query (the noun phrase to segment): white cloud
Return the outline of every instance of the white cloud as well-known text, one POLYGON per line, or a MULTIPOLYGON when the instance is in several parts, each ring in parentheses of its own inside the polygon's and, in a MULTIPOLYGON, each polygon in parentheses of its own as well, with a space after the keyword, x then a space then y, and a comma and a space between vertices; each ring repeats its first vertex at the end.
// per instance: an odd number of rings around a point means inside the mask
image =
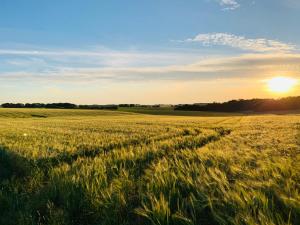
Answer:
POLYGON ((223 7, 223 10, 234 10, 240 7, 240 4, 235 0, 218 0, 219 4, 223 7))
POLYGON ((9 56, 11 60, 6 60, 7 63, 12 65, 19 66, 25 65, 25 63, 33 65, 35 63, 39 60, 46 62, 51 62, 52 65, 62 65, 78 67, 79 66, 86 66, 119 67, 132 66, 161 65, 159 66, 186 62, 200 57, 197 51, 193 53, 187 52, 148 52, 130 51, 132 50, 117 51, 105 48, 99 49, 95 48, 94 50, 89 49, 87 50, 75 50, 57 49, 55 50, 51 49, 47 50, 31 49, 27 50, 11 49, 0 49, 0 55, 5 57, 9 56))
POLYGON ((248 54, 234 57, 224 57, 201 60, 192 64, 167 66, 147 67, 121 67, 117 68, 113 67, 97 68, 58 68, 50 70, 46 70, 37 72, 8 72, 0 74, 0 80, 10 81, 31 81, 60 82, 75 83, 73 82, 85 83, 99 81, 132 81, 136 82, 138 81, 145 82, 149 81, 176 80, 188 81, 189 80, 203 80, 221 78, 227 79, 228 78, 264 78, 268 76, 283 75, 287 74, 293 76, 300 77, 300 54, 248 54))
POLYGON ((250 39, 243 36, 238 36, 233 34, 223 33, 207 33, 205 34, 198 34, 196 37, 187 39, 183 42, 198 42, 204 45, 217 45, 228 46, 244 50, 256 52, 289 52, 295 50, 295 46, 282 42, 275 40, 266 39, 264 38, 250 39))
POLYGON ((293 51, 294 47, 280 42, 264 39, 248 39, 228 34, 201 34, 192 39, 185 40, 188 42, 198 42, 208 45, 225 45, 255 52, 257 54, 252 54, 238 55, 234 57, 230 56, 204 56, 199 54, 199 51, 190 51, 184 52, 180 51, 152 52, 124 51, 115 51, 107 49, 81 50, 57 50, 53 49, 45 50, 18 50, 0 49, 0 57, 5 58, 0 63, 0 67, 4 68, 0 74, 0 79, 2 83, 11 81, 48 82, 84 83, 98 81, 118 82, 131 81, 138 81, 145 82, 153 80, 157 81, 162 80, 197 80, 234 77, 236 78, 245 77, 263 77, 269 74, 290 73, 297 76, 300 75, 300 55, 296 51, 288 53, 288 49, 293 51))

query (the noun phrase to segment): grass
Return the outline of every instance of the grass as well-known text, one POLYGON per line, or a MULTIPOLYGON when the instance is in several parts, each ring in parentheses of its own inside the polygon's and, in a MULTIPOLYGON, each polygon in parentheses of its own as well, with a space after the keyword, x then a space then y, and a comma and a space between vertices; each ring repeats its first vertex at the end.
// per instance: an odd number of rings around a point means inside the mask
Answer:
POLYGON ((243 114, 239 113, 233 113, 219 112, 191 111, 182 111, 176 110, 172 107, 125 107, 119 107, 118 111, 123 112, 128 112, 141 114, 158 115, 180 116, 209 116, 207 117, 213 116, 217 116, 221 117, 228 116, 240 116, 243 114))
POLYGON ((4 109, 0 109, 0 224, 52 224, 106 224, 120 224, 124 225, 139 224, 158 224, 162 225, 181 224, 251 224, 300 224, 300 115, 219 116, 202 116, 146 115, 135 112, 83 110, 4 109))
POLYGON ((74 117, 78 116, 82 117, 89 116, 87 117, 100 116, 109 116, 124 115, 128 114, 128 113, 120 111, 120 112, 111 111, 105 110, 92 110, 76 109, 72 110, 60 109, 32 109, 24 108, 16 109, 10 108, 4 109, 6 108, 0 108, 0 118, 32 118, 36 117, 37 118, 58 117, 74 117))

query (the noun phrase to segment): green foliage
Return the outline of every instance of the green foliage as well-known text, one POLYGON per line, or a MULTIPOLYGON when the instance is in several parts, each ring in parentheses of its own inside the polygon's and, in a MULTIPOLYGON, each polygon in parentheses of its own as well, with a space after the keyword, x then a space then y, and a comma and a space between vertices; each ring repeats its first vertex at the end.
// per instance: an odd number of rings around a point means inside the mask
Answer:
POLYGON ((112 225, 151 224, 155 225, 194 224, 214 225, 221 224, 244 225, 300 224, 300 119, 297 115, 293 116, 196 117, 157 116, 144 115, 115 111, 22 109, 0 109, 0 224, 44 225, 97 224, 112 225))

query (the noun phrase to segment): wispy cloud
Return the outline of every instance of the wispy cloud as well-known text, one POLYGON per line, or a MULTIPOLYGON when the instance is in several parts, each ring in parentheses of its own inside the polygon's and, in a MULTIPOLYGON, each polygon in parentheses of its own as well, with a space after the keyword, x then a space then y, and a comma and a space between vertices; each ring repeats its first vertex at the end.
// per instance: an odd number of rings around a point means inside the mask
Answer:
POLYGON ((170 63, 177 64, 175 63, 186 62, 201 57, 197 52, 193 53, 187 52, 188 53, 181 52, 180 54, 176 52, 142 52, 130 50, 118 51, 105 48, 97 49, 97 47, 93 50, 74 50, 58 49, 54 50, 50 49, 49 50, 31 49, 24 50, 16 49, 0 49, 0 56, 11 58, 7 62, 16 66, 21 66, 33 64, 39 60, 46 62, 51 62, 52 65, 63 65, 72 67, 85 66, 94 67, 92 66, 113 67, 135 66, 164 65, 169 65, 170 63))
POLYGON ((68 68, 64 67, 37 72, 12 72, 0 73, 0 80, 19 80, 17 81, 25 80, 37 82, 38 81, 43 81, 47 82, 51 81, 72 83, 77 82, 92 82, 104 80, 117 82, 132 81, 136 82, 138 81, 145 82, 153 80, 186 80, 203 80, 221 78, 227 79, 228 78, 264 78, 270 76, 287 73, 293 76, 300 76, 300 54, 248 54, 234 57, 229 57, 213 58, 199 61, 192 64, 154 67, 123 67, 117 68, 113 67, 97 68, 68 68))
POLYGON ((247 38, 243 36, 238 36, 233 34, 223 33, 207 33, 205 34, 199 34, 195 37, 184 40, 184 42, 198 42, 208 46, 213 45, 229 46, 235 48, 249 51, 258 52, 289 52, 295 50, 295 46, 290 44, 274 40, 263 38, 259 38, 255 39, 247 38))
POLYGON ((219 4, 222 6, 223 10, 234 10, 240 7, 240 4, 235 0, 218 0, 219 4))
POLYGON ((5 59, 0 61, 0 80, 7 82, 12 81, 47 82, 86 83, 98 81, 120 82, 135 81, 141 82, 167 80, 176 80, 181 81, 192 80, 215 79, 219 77, 226 79, 229 77, 241 78, 239 77, 261 77, 276 73, 292 73, 292 75, 300 75, 300 54, 294 51, 294 46, 273 40, 261 39, 247 39, 247 38, 225 33, 216 33, 212 34, 200 34, 193 38, 185 40, 185 42, 199 42, 205 45, 224 45, 246 50, 248 54, 232 56, 225 55, 221 56, 216 56, 209 54, 205 56, 196 51, 178 51, 154 52, 131 50, 125 51, 116 51, 104 48, 100 49, 94 48, 93 50, 89 49, 78 50, 58 49, 47 49, 49 50, 35 48, 22 50, 18 49, 0 49, 0 58, 5 59), (249 54, 249 52, 255 52, 255 54, 249 54))

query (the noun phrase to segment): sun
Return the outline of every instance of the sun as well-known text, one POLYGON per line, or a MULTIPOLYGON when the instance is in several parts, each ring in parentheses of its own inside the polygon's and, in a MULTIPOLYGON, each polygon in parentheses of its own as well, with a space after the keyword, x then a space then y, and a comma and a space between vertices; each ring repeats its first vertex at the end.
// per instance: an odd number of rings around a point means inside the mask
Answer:
POLYGON ((297 84, 297 80, 293 78, 285 77, 275 77, 267 81, 268 89, 273 92, 278 93, 284 93, 288 92, 297 84))

